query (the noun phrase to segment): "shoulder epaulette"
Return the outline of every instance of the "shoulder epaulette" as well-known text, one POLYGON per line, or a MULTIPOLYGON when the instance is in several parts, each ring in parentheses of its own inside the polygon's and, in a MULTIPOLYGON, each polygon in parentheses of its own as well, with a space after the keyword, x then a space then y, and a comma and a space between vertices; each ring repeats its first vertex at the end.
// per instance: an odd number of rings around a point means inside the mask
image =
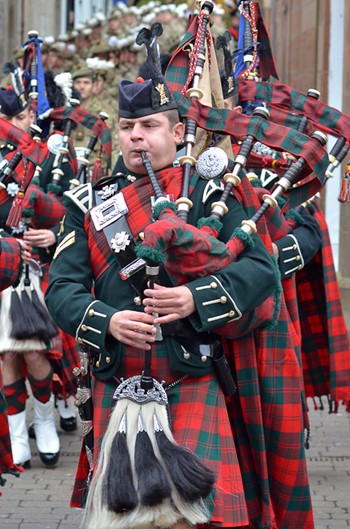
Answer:
POLYGON ((202 199, 202 203, 205 204, 212 194, 216 192, 222 192, 224 189, 224 184, 221 182, 214 180, 209 180, 206 185, 203 192, 202 199))
POLYGON ((71 190, 65 192, 64 197, 68 198, 74 203, 82 210, 84 214, 93 206, 93 198, 92 187, 91 183, 85 183, 87 184, 82 184, 71 190))

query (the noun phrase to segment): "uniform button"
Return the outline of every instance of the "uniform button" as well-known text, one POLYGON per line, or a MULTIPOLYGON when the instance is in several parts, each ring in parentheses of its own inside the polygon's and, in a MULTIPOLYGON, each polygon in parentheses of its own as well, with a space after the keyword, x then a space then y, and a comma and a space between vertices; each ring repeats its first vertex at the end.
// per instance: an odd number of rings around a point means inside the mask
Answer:
POLYGON ((295 257, 296 262, 297 261, 301 261, 299 260, 301 259, 299 255, 295 257))
POLYGON ((293 244, 292 249, 295 250, 297 249, 297 245, 295 244, 293 244))
POLYGON ((106 358, 106 363, 109 364, 111 360, 111 359, 108 355, 106 358))
POLYGON ((84 324, 81 325, 81 329, 84 333, 85 332, 88 330, 88 327, 84 324))
POLYGON ((142 303, 141 297, 139 296, 138 296, 134 298, 134 303, 136 306, 140 306, 142 303))
POLYGON ((220 302, 221 304, 225 304, 227 301, 227 297, 225 296, 221 296, 220 298, 220 302))
POLYGON ((143 241, 145 236, 144 232, 140 232, 139 234, 139 238, 142 242, 143 241))
POLYGON ((100 361, 99 360, 95 362, 97 363, 95 365, 98 369, 100 366, 100 361))
POLYGON ((92 317, 96 314, 95 313, 94 309, 90 309, 88 312, 88 316, 91 317, 92 317))
POLYGON ((212 282, 211 284, 210 282, 210 288, 215 289, 216 289, 218 285, 217 284, 216 282, 212 282))
POLYGON ((79 343, 83 343, 83 339, 79 337, 77 339, 78 344, 79 343))
POLYGON ((183 354, 184 359, 188 360, 190 357, 191 356, 190 353, 186 352, 183 354))
POLYGON ((208 357, 204 355, 202 357, 201 355, 201 360, 203 363, 207 362, 208 357))
POLYGON ((235 311, 231 310, 230 312, 229 310, 228 317, 231 318, 235 316, 235 311))

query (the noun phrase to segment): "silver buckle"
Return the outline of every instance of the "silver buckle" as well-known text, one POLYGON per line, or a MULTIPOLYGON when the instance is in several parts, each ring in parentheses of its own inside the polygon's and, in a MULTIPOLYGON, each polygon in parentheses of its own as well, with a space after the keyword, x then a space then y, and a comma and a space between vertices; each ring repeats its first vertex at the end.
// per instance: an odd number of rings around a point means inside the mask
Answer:
POLYGON ((100 231, 117 220, 128 212, 128 208, 125 201, 124 197, 122 193, 118 193, 107 200, 91 209, 91 216, 95 227, 97 231, 100 231))

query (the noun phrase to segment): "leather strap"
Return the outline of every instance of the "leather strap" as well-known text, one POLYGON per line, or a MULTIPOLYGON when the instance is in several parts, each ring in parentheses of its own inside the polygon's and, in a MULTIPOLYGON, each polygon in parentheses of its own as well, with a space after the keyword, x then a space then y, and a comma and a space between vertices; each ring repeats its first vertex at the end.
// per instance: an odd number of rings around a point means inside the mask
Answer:
MULTIPOLYGON (((124 215, 102 229, 112 252, 121 270, 126 267, 128 267, 137 260, 142 264, 142 260, 138 259, 135 252, 136 244, 125 216, 124 215), (130 237, 130 244, 125 249, 118 252, 115 252, 111 244, 111 240, 117 234, 115 233, 125 232, 130 237)), ((137 295, 143 297, 144 288, 145 290, 147 283, 145 268, 145 263, 142 268, 138 267, 134 273, 128 277, 121 274, 122 279, 129 280, 131 285, 135 291, 137 295)), ((95 200, 97 205, 101 204, 103 201, 97 191, 95 189, 95 200)))

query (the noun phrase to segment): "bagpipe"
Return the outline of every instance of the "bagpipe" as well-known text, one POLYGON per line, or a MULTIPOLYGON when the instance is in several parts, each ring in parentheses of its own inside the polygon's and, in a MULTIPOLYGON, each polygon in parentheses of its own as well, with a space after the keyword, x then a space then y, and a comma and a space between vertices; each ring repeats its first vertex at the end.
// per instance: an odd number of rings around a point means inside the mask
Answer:
MULTIPOLYGON (((58 148, 58 159, 52 171, 52 181, 49 188, 57 194, 61 194, 62 166, 63 158, 67 157, 76 175, 71 181, 71 188, 87 181, 87 169, 89 165, 89 157, 93 149, 100 140, 100 149, 98 159, 94 169, 94 179, 101 178, 101 155, 105 154, 108 171, 111 167, 111 157, 112 143, 110 131, 105 122, 108 118, 107 113, 102 113, 97 117, 79 106, 79 101, 73 97, 66 98, 65 104, 60 106, 53 100, 49 101, 46 95, 46 81, 43 69, 40 47, 42 42, 37 31, 30 31, 28 35, 28 41, 24 43, 24 65, 22 75, 24 90, 31 102, 31 107, 35 112, 35 120, 44 130, 42 136, 46 140, 50 127, 50 123, 64 121, 64 132, 61 144, 58 148), (72 130, 75 125, 82 125, 91 131, 91 137, 85 151, 85 155, 78 168, 74 147, 71 143, 70 138, 72 130)), ((56 75, 55 79, 56 85, 60 86, 58 80, 56 75)))
MULTIPOLYGON (((92 131, 88 144, 84 151, 84 157, 80 159, 80 166, 77 173, 76 178, 74 182, 72 182, 72 187, 77 184, 83 183, 87 183, 89 180, 89 173, 90 163, 89 159, 91 154, 96 146, 99 139, 100 132, 95 127, 92 131)), ((101 141, 99 151, 96 162, 93 167, 93 171, 91 177, 91 182, 95 182, 97 180, 102 177, 101 168, 101 158, 105 143, 101 141)), ((106 122, 110 116, 105 112, 100 112, 99 117, 102 122, 106 122)), ((106 147, 105 149, 107 157, 107 166, 109 170, 111 165, 110 158, 111 154, 110 153, 109 146, 108 149, 106 147)))

